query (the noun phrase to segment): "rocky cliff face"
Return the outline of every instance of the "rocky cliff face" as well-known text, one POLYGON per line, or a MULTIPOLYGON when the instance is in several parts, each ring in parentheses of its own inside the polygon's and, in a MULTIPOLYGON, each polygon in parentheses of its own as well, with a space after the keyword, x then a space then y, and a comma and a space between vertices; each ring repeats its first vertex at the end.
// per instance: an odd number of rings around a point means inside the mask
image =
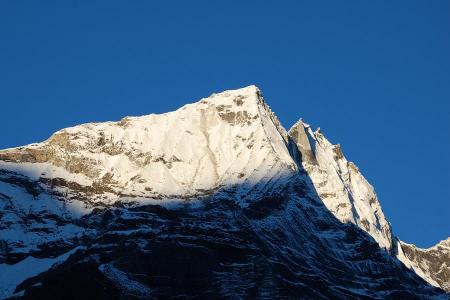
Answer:
POLYGON ((391 226, 387 221, 383 213, 379 202, 373 188, 364 178, 354 163, 347 161, 344 156, 340 145, 332 145, 319 130, 313 132, 308 124, 299 121, 290 129, 289 133, 293 138, 296 143, 301 155, 301 163, 311 179, 321 199, 328 209, 340 220, 345 223, 349 222, 353 223, 371 235, 378 243, 382 247, 390 251, 392 248, 392 239, 391 226))
POLYGON ((449 292, 450 290, 450 238, 449 238, 440 242, 436 245, 427 249, 423 249, 419 248, 414 245, 405 243, 400 241, 398 243, 398 258, 409 268, 413 270, 432 285, 441 287, 443 289, 449 292))
POLYGON ((314 132, 301 120, 287 132, 267 105, 256 86, 216 94, 167 114, 125 118, 118 122, 84 124, 58 131, 45 142, 0 151, 0 298, 21 297, 32 299, 78 297, 102 299, 121 298, 239 298, 396 299, 447 298, 442 288, 448 290, 448 248, 441 246, 424 251, 397 241, 382 211, 373 188, 364 178, 356 166, 345 158, 339 145, 330 144, 319 130, 314 132))

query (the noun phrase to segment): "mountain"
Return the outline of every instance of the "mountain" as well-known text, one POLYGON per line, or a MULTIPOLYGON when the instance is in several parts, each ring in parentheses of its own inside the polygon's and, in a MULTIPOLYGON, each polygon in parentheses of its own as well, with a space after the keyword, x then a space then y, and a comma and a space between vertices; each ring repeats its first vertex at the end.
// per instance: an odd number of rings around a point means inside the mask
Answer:
POLYGON ((440 242, 436 245, 427 249, 423 249, 419 248, 414 245, 405 243, 400 241, 398 246, 399 252, 398 257, 407 267, 412 269, 429 283, 435 286, 438 286, 447 291, 450 291, 450 238, 447 239, 440 242))
POLYGON ((346 160, 339 145, 332 145, 319 130, 314 131, 301 120, 288 131, 284 129, 255 86, 219 93, 166 114, 124 118, 118 122, 90 123, 60 130, 44 142, 0 151, 0 298, 47 299, 189 299, 241 299, 449 299, 449 249, 446 243, 424 250, 402 242, 394 236, 373 189, 353 163, 346 160))
POLYGON ((340 145, 332 145, 318 129, 314 133, 308 125, 300 121, 291 128, 289 132, 296 143, 302 158, 306 158, 300 160, 304 168, 310 177, 314 186, 319 196, 327 208, 342 222, 352 222, 372 236, 378 243, 382 247, 389 251, 392 250, 392 238, 391 227, 384 215, 373 188, 364 178, 357 167, 351 162, 347 161, 343 154, 340 145))

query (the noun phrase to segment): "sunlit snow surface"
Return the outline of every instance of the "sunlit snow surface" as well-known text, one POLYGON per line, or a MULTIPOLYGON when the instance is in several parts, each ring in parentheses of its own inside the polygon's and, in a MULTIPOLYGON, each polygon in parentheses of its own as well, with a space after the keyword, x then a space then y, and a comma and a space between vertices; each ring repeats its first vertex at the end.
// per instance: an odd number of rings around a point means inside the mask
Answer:
MULTIPOLYGON (((208 197, 233 199, 241 208, 249 207, 262 195, 283 190, 300 172, 306 172, 317 195, 309 195, 320 201, 343 223, 353 223, 372 236, 381 247, 390 251, 398 244, 383 213, 374 190, 355 166, 345 158, 339 145, 332 145, 319 130, 314 131, 300 120, 287 132, 267 105, 256 86, 241 89, 214 94, 195 103, 186 105, 173 112, 139 117, 127 117, 118 122, 90 123, 60 130, 44 142, 0 151, 0 211, 0 239, 17 252, 31 253, 44 244, 61 241, 69 243, 93 232, 76 225, 79 220, 96 210, 124 205, 131 207, 156 204, 173 209, 185 207, 200 208, 208 197)), ((42 271, 66 255, 53 259, 36 259, 29 257, 13 265, 1 265, 0 271, 13 272, 28 265, 33 267, 33 274, 24 272, 20 278, 2 281, 2 288, 10 294, 13 285, 42 271)), ((120 278, 133 295, 141 287, 111 265, 103 265, 101 270, 111 281, 120 278)), ((399 258, 430 283, 436 285, 424 268, 418 267, 399 252, 399 258)), ((342 239, 341 233, 325 230, 319 233, 325 240, 342 239)), ((261 221, 261 225, 276 224, 280 221, 273 216, 261 221)))

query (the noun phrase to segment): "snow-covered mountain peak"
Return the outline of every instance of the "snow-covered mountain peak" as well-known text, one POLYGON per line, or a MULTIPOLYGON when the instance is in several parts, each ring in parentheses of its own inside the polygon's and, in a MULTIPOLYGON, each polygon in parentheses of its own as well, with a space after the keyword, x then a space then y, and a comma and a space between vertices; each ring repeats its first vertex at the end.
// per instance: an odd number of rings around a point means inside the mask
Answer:
MULTIPOLYGON (((93 186, 98 187, 92 191, 102 202, 105 197, 110 201, 120 200, 126 196, 136 198, 183 198, 195 196, 222 188, 238 186, 249 189, 262 182, 274 184, 276 179, 296 170, 296 165, 289 153, 287 146, 287 133, 263 99, 258 88, 253 86, 240 89, 214 94, 195 103, 186 105, 175 111, 159 115, 152 114, 140 117, 127 117, 118 122, 90 123, 64 129, 55 133, 45 142, 7 150, 0 152, 1 167, 5 169, 34 169, 45 170, 37 176, 44 179, 62 178, 66 186, 73 182, 81 186, 80 190, 91 191, 93 186)), ((264 184, 259 188, 270 188, 264 184)))
POLYGON ((389 250, 392 248, 392 239, 391 228, 384 215, 373 188, 362 175, 356 165, 346 159, 339 144, 334 145, 330 143, 319 129, 313 131, 309 125, 300 120, 289 129, 289 134, 295 142, 299 151, 301 158, 301 162, 304 168, 309 175, 319 196, 327 207, 337 218, 343 222, 351 222, 357 225, 362 229, 372 235, 379 244, 389 250))
POLYGON ((340 221, 354 223, 372 235, 384 247, 391 249, 391 232, 372 187, 364 178, 354 164, 346 160, 339 145, 332 145, 319 130, 313 131, 310 126, 301 120, 290 129, 288 134, 264 100, 257 86, 249 86, 241 89, 225 91, 186 105, 175 111, 158 115, 154 114, 137 117, 127 117, 117 122, 90 123, 59 130, 45 142, 6 150, 0 152, 0 168, 28 175, 64 193, 71 191, 75 202, 82 195, 94 203, 111 204, 119 201, 145 199, 191 198, 225 189, 235 191, 239 198, 250 200, 266 190, 274 191, 290 177, 294 176, 300 166, 307 171, 320 198, 340 221), (291 140, 295 141, 298 151, 291 151, 291 140))
POLYGON ((387 249, 428 282, 449 290, 450 238, 429 249, 421 249, 394 239, 374 190, 354 164, 346 159, 340 146, 331 144, 319 129, 313 131, 310 125, 300 120, 287 133, 254 85, 212 95, 168 113, 125 118, 116 122, 90 123, 59 130, 44 142, 0 151, 0 299, 18 292, 24 294, 45 291, 62 299, 67 291, 51 292, 54 287, 73 285, 70 291, 83 290, 78 298, 86 298, 87 291, 78 288, 94 283, 90 292, 99 292, 98 283, 108 284, 103 298, 110 299, 125 295, 164 297, 171 293, 203 295, 207 298, 294 298, 300 295, 311 298, 375 298, 411 298, 410 295, 440 295, 440 291, 425 286, 419 278, 402 267, 395 258, 377 246, 387 249), (26 275, 21 271, 34 264, 42 265, 26 275), (67 274, 76 280, 65 280, 67 274), (53 281, 62 277, 61 284, 53 281))

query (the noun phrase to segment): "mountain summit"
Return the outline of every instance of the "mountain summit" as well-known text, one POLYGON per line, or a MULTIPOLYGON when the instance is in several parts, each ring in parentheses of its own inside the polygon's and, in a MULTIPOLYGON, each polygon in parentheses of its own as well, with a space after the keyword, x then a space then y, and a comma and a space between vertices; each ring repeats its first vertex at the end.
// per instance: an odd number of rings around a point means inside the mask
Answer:
MULTIPOLYGON (((155 198, 195 197, 208 191, 247 183, 250 185, 274 179, 286 170, 295 171, 296 166, 286 147, 287 134, 263 100, 258 89, 254 85, 238 90, 217 94, 193 104, 186 105, 174 112, 158 115, 151 115, 140 117, 127 117, 118 122, 93 123, 67 128, 57 132, 45 142, 0 152, 0 158, 5 161, 26 163, 25 168, 33 164, 41 169, 47 167, 44 178, 59 177, 71 182, 89 186, 95 186, 118 197, 109 196, 107 200, 116 201, 125 194, 132 197, 155 198), (58 172, 69 172, 65 177, 58 172)), ((102 193, 94 193, 93 202, 98 195, 99 201, 104 202, 102 193)))
POLYGON ((300 119, 288 132, 284 129, 255 86, 240 89, 218 93, 169 113, 125 118, 117 122, 90 123, 60 130, 43 142, 0 151, 0 299, 14 297, 27 299, 80 298, 111 299, 185 298, 306 299, 446 299, 449 291, 450 261, 448 241, 429 249, 421 249, 402 242, 396 237, 384 215, 374 190, 354 164, 346 159, 340 146, 331 144, 319 130, 314 131, 300 119))

